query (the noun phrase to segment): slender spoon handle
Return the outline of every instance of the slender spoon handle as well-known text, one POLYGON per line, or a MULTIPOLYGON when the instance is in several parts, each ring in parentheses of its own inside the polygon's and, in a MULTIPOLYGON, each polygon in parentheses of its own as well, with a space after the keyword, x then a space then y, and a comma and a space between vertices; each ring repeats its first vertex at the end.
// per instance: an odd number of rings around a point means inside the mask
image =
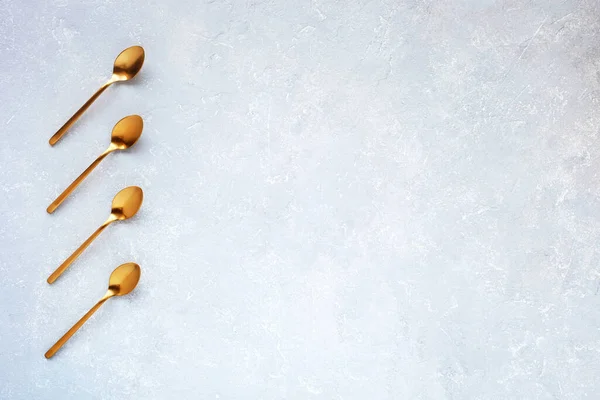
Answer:
POLYGON ((112 216, 104 223, 85 241, 82 244, 79 248, 75 250, 73 254, 66 259, 49 277, 46 281, 51 285, 78 257, 92 242, 107 226, 115 220, 112 216))
POLYGON ((101 154, 95 161, 91 163, 89 167, 80 175, 58 196, 48 207, 46 211, 49 213, 53 213, 62 203, 79 185, 95 168, 107 155, 115 149, 110 146, 106 151, 101 154))
POLYGON ((45 353, 45 357, 48 359, 52 357, 71 337, 100 307, 104 304, 104 302, 114 295, 111 291, 108 291, 106 295, 99 301, 76 323, 45 353))
POLYGON ((55 134, 50 138, 49 142, 52 146, 58 142, 67 131, 81 116, 90 106, 111 84, 116 81, 112 78, 101 86, 81 108, 75 112, 75 113, 55 134))

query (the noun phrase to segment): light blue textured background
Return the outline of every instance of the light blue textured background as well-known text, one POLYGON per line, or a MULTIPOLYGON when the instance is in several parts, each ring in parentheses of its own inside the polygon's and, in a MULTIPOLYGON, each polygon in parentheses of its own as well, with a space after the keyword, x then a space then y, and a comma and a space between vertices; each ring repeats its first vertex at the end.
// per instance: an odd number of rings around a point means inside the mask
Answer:
POLYGON ((0 399, 569 399, 599 399, 600 387, 600 7, 597 0, 533 1, 273 0, 205 1, 107 0, 0 0, 0 399), (110 155, 54 216, 45 213, 48 203, 108 145, 111 128, 122 116, 139 112, 147 123, 141 140, 130 152, 110 155), (145 68, 133 83, 112 86, 55 148, 46 140, 110 75, 113 59, 123 48, 143 44, 147 53, 145 68), (53 287, 44 279, 108 216, 112 195, 130 183, 142 186, 146 201, 136 219, 111 226, 53 287), (50 362, 42 354, 104 293, 111 270, 126 261, 137 261, 143 268, 141 284, 132 296, 110 300, 50 362))

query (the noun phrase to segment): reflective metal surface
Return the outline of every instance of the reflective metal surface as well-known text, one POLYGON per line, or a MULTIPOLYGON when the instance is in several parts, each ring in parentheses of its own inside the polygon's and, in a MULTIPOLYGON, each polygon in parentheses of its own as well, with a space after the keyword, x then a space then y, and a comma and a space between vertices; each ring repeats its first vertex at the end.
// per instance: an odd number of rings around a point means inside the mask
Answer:
POLYGON ((117 57, 114 63, 113 73, 110 79, 104 84, 100 88, 79 110, 77 110, 73 116, 50 138, 49 143, 52 145, 56 144, 64 135, 67 131, 81 116, 98 97, 111 85, 116 82, 132 79, 138 73, 142 67, 145 59, 145 52, 143 48, 139 46, 132 46, 122 51, 117 57))
POLYGON ((68 341, 71 337, 104 303, 108 299, 115 296, 121 296, 130 293, 138 284, 141 273, 141 269, 139 265, 134 263, 125 263, 116 268, 112 273, 109 279, 109 287, 105 295, 71 328, 45 353, 45 357, 49 359, 68 341))
POLYGON ((132 146, 138 140, 142 133, 143 127, 143 119, 138 115, 130 115, 120 120, 113 129, 111 138, 111 142, 108 148, 77 178, 48 206, 47 213, 53 213, 62 203, 106 156, 112 152, 118 150, 124 150, 132 146))
POLYGON ((106 227, 115 221, 128 219, 134 216, 140 208, 143 201, 143 193, 142 189, 136 186, 131 186, 122 190, 114 197, 111 209, 111 213, 107 220, 87 239, 75 250, 73 254, 66 259, 48 278, 47 282, 52 284, 81 254, 106 227))

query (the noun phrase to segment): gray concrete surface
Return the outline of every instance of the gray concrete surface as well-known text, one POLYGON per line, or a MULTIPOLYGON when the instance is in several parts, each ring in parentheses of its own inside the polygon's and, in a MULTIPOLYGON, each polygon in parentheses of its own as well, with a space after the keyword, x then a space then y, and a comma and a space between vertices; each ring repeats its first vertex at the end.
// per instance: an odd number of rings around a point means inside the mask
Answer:
POLYGON ((600 80, 600 5, 596 0, 490 1, 308 0, 304 1, 0 0, 0 248, 0 399, 598 399, 600 395, 600 80), (111 87, 55 149, 46 140, 110 74, 114 58, 125 46, 141 43, 147 51, 146 66, 134 83, 111 87), (44 212, 50 201, 108 145, 111 128, 123 115, 141 113, 147 124, 141 141, 129 152, 108 157, 55 216, 44 212), (113 194, 130 183, 145 189, 145 204, 136 219, 109 228, 53 287, 45 279, 108 214, 113 194), (42 354, 104 293, 111 270, 129 260, 142 265, 142 280, 134 295, 108 302, 50 362, 42 354))

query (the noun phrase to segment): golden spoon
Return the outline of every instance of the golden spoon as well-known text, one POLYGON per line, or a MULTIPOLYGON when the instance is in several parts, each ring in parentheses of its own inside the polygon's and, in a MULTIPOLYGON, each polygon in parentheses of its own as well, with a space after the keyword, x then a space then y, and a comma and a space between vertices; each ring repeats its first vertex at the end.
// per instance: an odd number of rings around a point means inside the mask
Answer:
POLYGON ((111 138, 111 142, 108 148, 78 177, 48 206, 47 213, 53 213, 60 205, 107 155, 116 150, 124 150, 134 145, 141 135, 143 128, 143 119, 138 115, 130 115, 120 120, 113 128, 111 138))
POLYGON ((132 46, 122 51, 117 57, 114 64, 112 77, 77 111, 49 140, 50 145, 54 145, 78 119, 99 96, 105 90, 111 85, 116 82, 130 80, 141 70, 145 57, 145 53, 143 48, 139 46, 132 46))
POLYGON ((109 288, 105 295, 68 331, 44 354, 47 359, 52 357, 70 338, 101 306, 105 301, 114 296, 121 296, 130 293, 136 286, 139 280, 141 272, 139 265, 132 263, 128 263, 118 266, 111 274, 109 280, 109 288))
POLYGON ((51 274, 47 280, 48 283, 52 284, 73 262, 92 242, 105 228, 113 222, 119 220, 124 220, 133 217, 137 212, 141 206, 143 199, 143 193, 142 189, 136 186, 131 186, 123 189, 115 195, 112 204, 111 213, 108 219, 70 256, 51 274))

